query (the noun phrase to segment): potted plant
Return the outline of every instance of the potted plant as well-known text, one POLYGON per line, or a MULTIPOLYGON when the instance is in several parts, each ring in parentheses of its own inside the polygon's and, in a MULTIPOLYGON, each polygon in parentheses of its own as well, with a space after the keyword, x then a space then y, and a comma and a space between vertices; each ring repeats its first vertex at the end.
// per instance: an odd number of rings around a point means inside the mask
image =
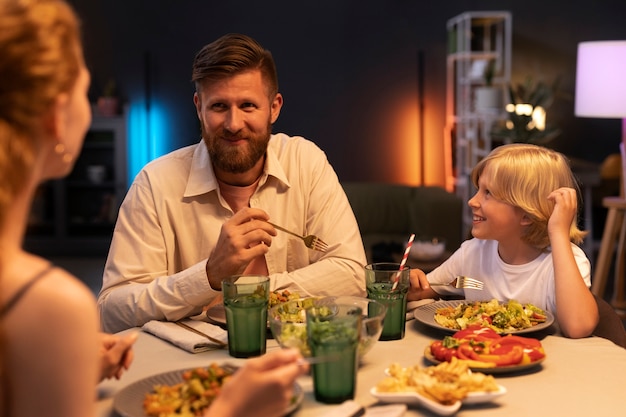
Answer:
POLYGON ((477 87, 475 90, 475 110, 478 112, 493 112, 502 110, 502 105, 503 93, 500 87, 493 85, 493 81, 496 71, 496 63, 495 59, 490 59, 487 63, 483 72, 484 86, 477 87))
POLYGON ((559 79, 557 78, 551 86, 541 81, 535 83, 530 75, 523 83, 508 87, 509 98, 510 102, 506 107, 508 118, 504 123, 497 126, 491 131, 493 137, 504 142, 520 142, 544 145, 560 134, 561 130, 546 123, 546 111, 552 103, 558 87, 559 79))
POLYGON ((117 94, 117 90, 115 80, 111 79, 106 83, 101 96, 98 99, 96 105, 99 113, 104 116, 114 116, 119 114, 119 98, 117 94))

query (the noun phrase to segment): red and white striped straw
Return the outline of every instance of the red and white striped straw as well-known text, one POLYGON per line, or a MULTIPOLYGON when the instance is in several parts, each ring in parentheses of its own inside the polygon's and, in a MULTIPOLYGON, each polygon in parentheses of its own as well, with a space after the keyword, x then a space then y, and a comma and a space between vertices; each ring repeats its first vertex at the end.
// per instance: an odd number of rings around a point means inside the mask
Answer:
MULTIPOLYGON (((406 247, 403 257, 401 261, 399 271, 403 270, 405 266, 413 241, 415 237, 415 234, 411 234, 407 244, 406 247)), ((396 288, 399 280, 400 275, 400 271, 396 275, 392 289, 393 291, 396 288)))

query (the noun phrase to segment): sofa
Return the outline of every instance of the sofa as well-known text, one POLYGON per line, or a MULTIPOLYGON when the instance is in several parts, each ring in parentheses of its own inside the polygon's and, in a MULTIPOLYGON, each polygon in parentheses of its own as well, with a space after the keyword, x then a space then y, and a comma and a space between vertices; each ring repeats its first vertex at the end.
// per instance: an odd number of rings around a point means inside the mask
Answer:
POLYGON ((437 237, 446 240, 446 252, 452 252, 458 248, 462 241, 462 214, 464 202, 456 195, 436 186, 412 186, 396 184, 361 182, 341 182, 353 210, 359 226, 363 242, 369 262, 379 262, 393 259, 393 253, 402 252, 410 235, 415 232, 416 239, 437 237))

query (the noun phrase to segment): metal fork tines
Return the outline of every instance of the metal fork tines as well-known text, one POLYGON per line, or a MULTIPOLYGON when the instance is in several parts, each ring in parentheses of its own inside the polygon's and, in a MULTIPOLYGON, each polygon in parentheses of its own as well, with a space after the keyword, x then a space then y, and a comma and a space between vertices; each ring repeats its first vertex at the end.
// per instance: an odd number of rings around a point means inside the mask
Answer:
POLYGON ((453 281, 447 284, 433 283, 429 284, 432 286, 452 286, 456 288, 462 288, 471 289, 482 290, 484 286, 483 282, 470 277, 462 276, 457 276, 453 281))
POLYGON ((314 235, 302 236, 286 229, 273 223, 269 222, 268 223, 277 229, 292 235, 301 239, 304 241, 305 246, 311 249, 323 252, 326 252, 329 246, 322 240, 318 237, 314 235))

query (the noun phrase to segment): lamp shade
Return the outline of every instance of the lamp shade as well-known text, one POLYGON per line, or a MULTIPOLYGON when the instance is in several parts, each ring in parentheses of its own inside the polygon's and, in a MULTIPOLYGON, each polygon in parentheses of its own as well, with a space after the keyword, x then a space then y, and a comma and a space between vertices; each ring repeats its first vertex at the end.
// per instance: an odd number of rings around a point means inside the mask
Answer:
POLYGON ((606 118, 626 118, 626 41, 592 41, 578 43, 575 104, 575 115, 583 117, 606 118))

